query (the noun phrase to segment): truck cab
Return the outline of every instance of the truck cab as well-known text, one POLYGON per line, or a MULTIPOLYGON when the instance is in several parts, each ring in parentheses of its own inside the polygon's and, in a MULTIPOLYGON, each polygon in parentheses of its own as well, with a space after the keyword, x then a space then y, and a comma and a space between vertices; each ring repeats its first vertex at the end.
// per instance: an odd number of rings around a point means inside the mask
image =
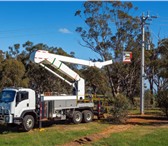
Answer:
POLYGON ((28 113, 34 116, 36 112, 35 113, 36 105, 36 95, 34 90, 27 88, 6 88, 2 90, 0 98, 0 123, 4 123, 8 124, 12 123, 21 125, 20 124, 23 122, 24 118, 28 113))

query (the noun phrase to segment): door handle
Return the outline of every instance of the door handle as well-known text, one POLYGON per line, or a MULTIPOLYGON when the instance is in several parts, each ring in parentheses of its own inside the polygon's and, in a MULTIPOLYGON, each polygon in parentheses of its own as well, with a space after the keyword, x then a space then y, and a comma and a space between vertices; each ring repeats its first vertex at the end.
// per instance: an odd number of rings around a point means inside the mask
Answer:
POLYGON ((29 107, 29 103, 27 103, 27 107, 29 107))

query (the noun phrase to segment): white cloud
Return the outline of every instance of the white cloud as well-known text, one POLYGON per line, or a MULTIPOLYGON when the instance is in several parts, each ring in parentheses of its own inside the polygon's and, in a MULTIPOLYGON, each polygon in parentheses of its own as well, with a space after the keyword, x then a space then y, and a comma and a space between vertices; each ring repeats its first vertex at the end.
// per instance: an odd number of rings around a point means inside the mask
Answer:
POLYGON ((68 34, 73 32, 71 32, 71 31, 66 28, 61 28, 60 27, 59 32, 68 34))

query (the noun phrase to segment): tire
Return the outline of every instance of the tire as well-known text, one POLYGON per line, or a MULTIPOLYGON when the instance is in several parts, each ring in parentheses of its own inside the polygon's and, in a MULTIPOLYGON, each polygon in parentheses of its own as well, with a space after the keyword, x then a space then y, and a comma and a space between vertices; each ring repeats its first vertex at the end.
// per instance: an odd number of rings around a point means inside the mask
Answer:
POLYGON ((82 119, 82 113, 79 111, 75 111, 73 114, 73 118, 72 119, 73 123, 77 124, 81 123, 82 119))
POLYGON ((93 119, 93 114, 90 110, 87 110, 83 111, 83 122, 87 123, 92 121, 93 119))
POLYGON ((34 121, 34 117, 30 115, 26 115, 23 119, 23 130, 27 132, 31 130, 32 129, 33 129, 35 122, 34 121))

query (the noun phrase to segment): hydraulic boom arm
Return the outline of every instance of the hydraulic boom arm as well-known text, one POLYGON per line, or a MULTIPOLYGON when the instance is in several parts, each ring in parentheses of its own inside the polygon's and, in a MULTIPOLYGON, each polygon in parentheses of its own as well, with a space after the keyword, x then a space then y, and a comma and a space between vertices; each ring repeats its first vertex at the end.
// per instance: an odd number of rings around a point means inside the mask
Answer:
POLYGON ((64 78, 59 75, 44 65, 44 64, 48 64, 52 66, 76 82, 77 82, 76 93, 78 97, 78 99, 80 98, 84 99, 85 90, 85 86, 84 79, 82 78, 75 72, 62 62, 64 62, 88 66, 94 66, 98 68, 102 68, 104 66, 109 65, 113 63, 112 60, 107 61, 103 62, 96 62, 79 59, 74 58, 60 55, 53 54, 48 52, 49 51, 42 50, 38 50, 34 52, 33 52, 30 57, 30 60, 36 63, 38 63, 42 66, 49 71, 66 82, 71 85, 75 85, 72 83, 71 83, 64 78))

